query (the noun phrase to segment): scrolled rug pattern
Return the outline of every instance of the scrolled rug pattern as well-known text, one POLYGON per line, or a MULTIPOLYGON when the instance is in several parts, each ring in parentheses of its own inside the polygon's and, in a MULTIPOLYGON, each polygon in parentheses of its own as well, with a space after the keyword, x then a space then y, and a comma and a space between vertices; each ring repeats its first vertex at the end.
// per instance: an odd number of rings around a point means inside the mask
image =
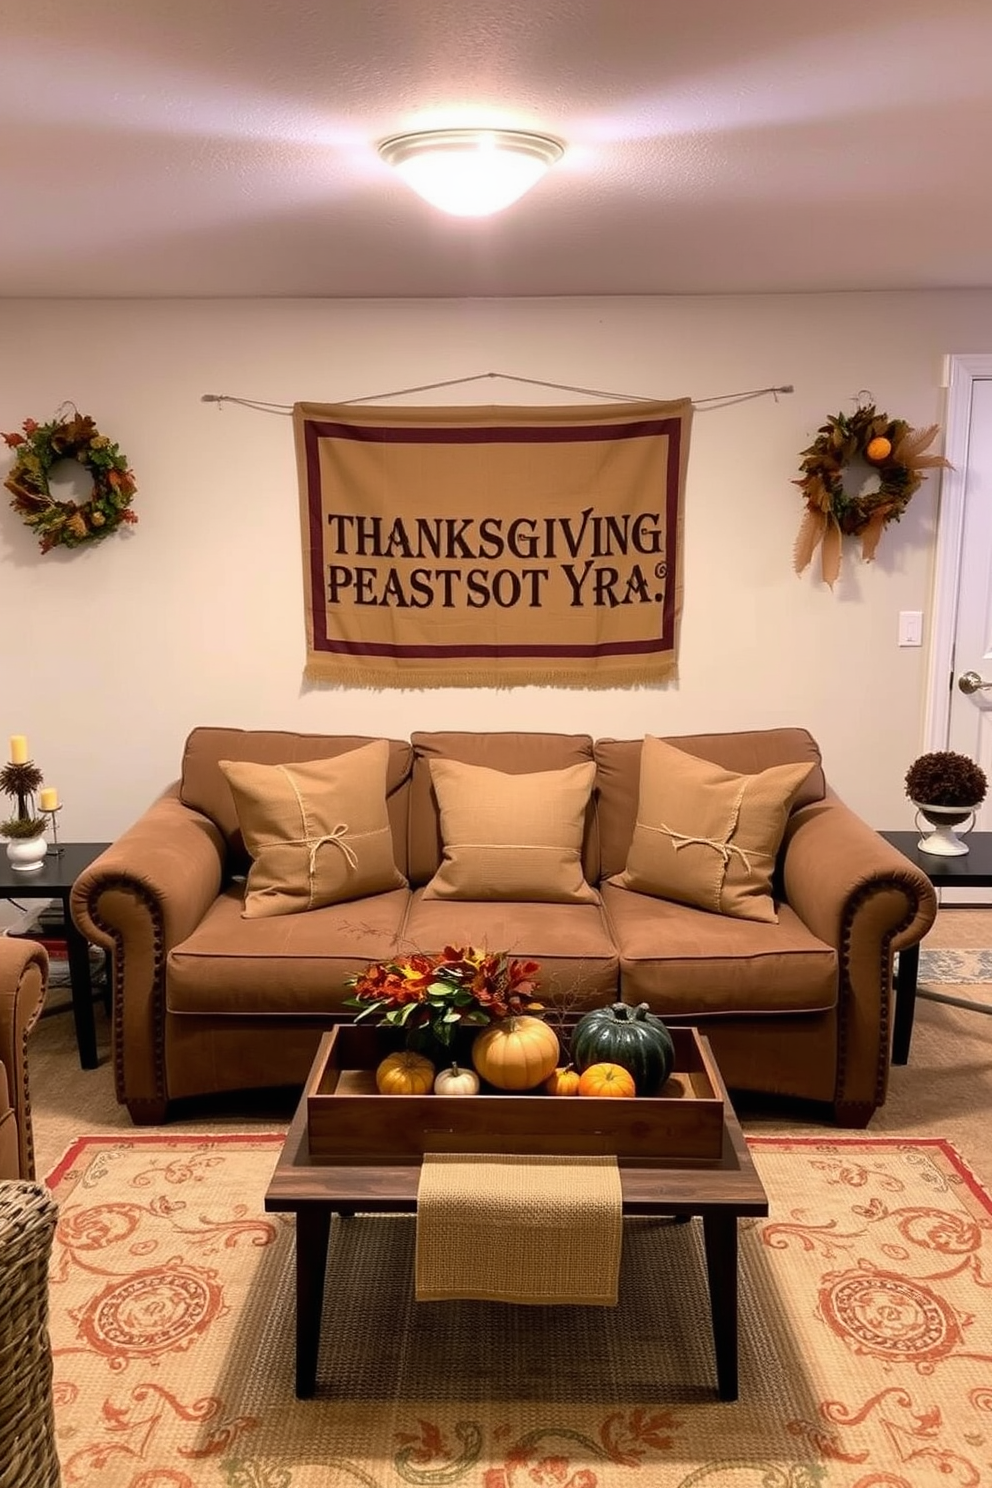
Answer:
POLYGON ((962 950, 935 948, 921 950, 919 960, 919 982, 924 983, 970 985, 992 984, 992 948, 962 950))
POLYGON ((293 1220, 263 1213, 262 1200, 282 1139, 276 1135, 138 1135, 79 1139, 49 1180, 62 1209, 50 1271, 57 1437, 65 1484, 107 1488, 447 1488, 919 1488, 992 1484, 992 1202, 951 1147, 940 1140, 753 1137, 750 1142, 770 1199, 770 1216, 741 1225, 740 1401, 724 1404, 716 1398, 700 1223, 627 1221, 618 1308, 524 1308, 479 1302, 414 1303, 412 1217, 362 1216, 333 1223, 316 1399, 294 1399, 293 1220))

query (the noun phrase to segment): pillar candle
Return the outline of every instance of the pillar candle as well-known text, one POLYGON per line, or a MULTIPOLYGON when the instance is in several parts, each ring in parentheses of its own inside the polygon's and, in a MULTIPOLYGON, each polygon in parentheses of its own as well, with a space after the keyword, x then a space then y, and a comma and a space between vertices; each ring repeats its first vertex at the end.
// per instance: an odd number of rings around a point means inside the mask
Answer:
POLYGON ((57 809, 59 804, 58 793, 57 789, 53 787, 45 787, 40 790, 39 797, 39 801, 40 809, 44 812, 53 811, 57 809))
POLYGON ((17 764, 27 763, 29 759, 27 737, 22 735, 15 735, 10 737, 10 763, 17 764))

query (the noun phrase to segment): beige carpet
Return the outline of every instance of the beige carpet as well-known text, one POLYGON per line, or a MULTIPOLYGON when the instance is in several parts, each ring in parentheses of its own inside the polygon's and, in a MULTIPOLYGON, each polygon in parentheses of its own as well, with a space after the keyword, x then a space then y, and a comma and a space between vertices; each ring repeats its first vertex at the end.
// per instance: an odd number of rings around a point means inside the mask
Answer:
POLYGON ((700 1225, 645 1219, 626 1223, 619 1308, 521 1308, 474 1302, 416 1303, 413 1298, 413 1217, 363 1216, 333 1224, 316 1399, 300 1402, 293 1397, 293 1252, 291 1220, 263 1214, 261 1200, 278 1151, 278 1138, 168 1135, 82 1140, 54 1184, 61 1211, 51 1275, 57 1441, 66 1483, 116 1488, 395 1488, 405 1484, 500 1488, 898 1488, 988 1483, 992 1466, 992 1343, 984 1322, 992 1263, 992 1204, 946 1144, 882 1139, 754 1138, 754 1155, 770 1198, 771 1216, 741 1225, 740 1401, 716 1400, 700 1225))

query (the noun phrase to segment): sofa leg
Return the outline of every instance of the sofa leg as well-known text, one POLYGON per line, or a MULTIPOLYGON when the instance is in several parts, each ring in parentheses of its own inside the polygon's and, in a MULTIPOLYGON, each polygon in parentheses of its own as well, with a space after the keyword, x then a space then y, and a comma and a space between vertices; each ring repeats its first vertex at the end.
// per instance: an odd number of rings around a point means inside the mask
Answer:
POLYGON ((134 1125, 141 1126, 161 1125, 167 1122, 168 1101, 163 1099, 138 1099, 126 1102, 129 1114, 134 1125))
POLYGON ((835 1103, 833 1107, 834 1122, 838 1127, 852 1129, 863 1129, 867 1127, 875 1110, 874 1105, 866 1102, 849 1102, 841 1101, 835 1103))

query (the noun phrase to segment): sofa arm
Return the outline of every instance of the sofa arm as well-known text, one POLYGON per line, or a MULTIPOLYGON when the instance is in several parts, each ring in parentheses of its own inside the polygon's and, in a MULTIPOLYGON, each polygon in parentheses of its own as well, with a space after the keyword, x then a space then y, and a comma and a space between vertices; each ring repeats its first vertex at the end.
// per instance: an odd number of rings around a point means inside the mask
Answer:
POLYGON ((10 1110, 0 1113, 0 1178, 34 1179, 35 1175, 27 1060, 27 1036, 41 1012, 46 992, 49 960, 46 950, 40 943, 26 939, 0 935, 0 1059, 6 1072, 10 1110))
POLYGON ((932 925, 937 911, 936 893, 925 874, 886 841, 829 790, 825 799, 795 812, 787 829, 783 867, 785 899, 811 932, 838 951, 838 1047, 835 1113, 842 1123, 861 1126, 886 1097, 893 1012, 893 951, 917 943, 932 925))
POLYGON ((70 904, 73 921, 89 940, 111 953, 113 973, 112 1047, 116 1093, 137 1122, 152 1122, 164 1119, 168 1093, 165 1081, 164 1036, 166 959, 171 949, 192 933, 220 892, 225 858, 225 841, 218 827, 208 818, 182 805, 175 784, 133 825, 82 873, 72 887, 70 904))

